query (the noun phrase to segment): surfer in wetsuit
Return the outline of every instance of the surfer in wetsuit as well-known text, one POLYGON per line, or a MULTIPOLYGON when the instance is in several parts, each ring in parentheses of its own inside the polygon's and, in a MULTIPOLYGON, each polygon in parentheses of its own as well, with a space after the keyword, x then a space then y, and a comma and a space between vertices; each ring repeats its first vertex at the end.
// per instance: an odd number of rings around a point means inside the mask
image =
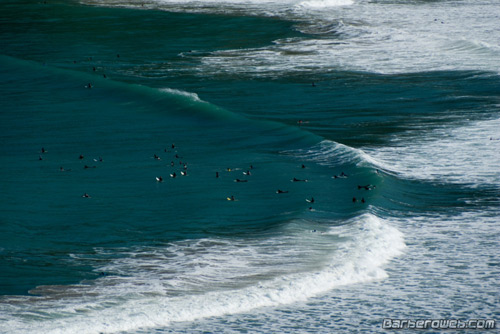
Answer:
POLYGON ((362 186, 360 185, 356 186, 358 187, 358 190, 363 189, 367 190, 371 190, 375 188, 377 186, 373 185, 369 184, 369 185, 362 186))
POLYGON ((275 192, 278 194, 288 193, 288 191, 284 191, 279 189, 275 192))
POLYGON ((298 179, 294 177, 292 181, 295 182, 307 182, 307 180, 303 179, 298 179))

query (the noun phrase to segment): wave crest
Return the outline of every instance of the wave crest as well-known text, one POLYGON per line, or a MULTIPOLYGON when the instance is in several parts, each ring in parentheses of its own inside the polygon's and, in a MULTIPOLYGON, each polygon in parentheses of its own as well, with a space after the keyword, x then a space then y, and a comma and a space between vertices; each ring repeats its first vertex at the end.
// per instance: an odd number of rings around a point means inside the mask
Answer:
MULTIPOLYGON (((15 315, 17 307, 10 303, 4 303, 2 309, 3 317, 11 330, 35 333, 61 333, 74 332, 85 333, 131 331, 143 328, 165 327, 174 322, 195 320, 208 317, 247 312, 260 307, 277 306, 306 300, 340 286, 385 278, 388 274, 382 269, 385 264, 404 250, 405 246, 403 235, 386 221, 371 214, 365 214, 347 221, 344 225, 332 227, 325 231, 304 231, 304 222, 297 222, 302 231, 295 227, 284 236, 278 236, 264 240, 203 239, 191 242, 184 241, 164 247, 152 247, 141 249, 119 251, 113 250, 109 264, 95 268, 115 274, 102 277, 90 285, 81 285, 69 287, 40 287, 37 292, 44 297, 27 297, 20 303, 30 303, 31 316, 15 315), (52 289, 66 291, 57 295, 48 292, 52 289)), ((102 255, 103 250, 95 250, 102 255)))

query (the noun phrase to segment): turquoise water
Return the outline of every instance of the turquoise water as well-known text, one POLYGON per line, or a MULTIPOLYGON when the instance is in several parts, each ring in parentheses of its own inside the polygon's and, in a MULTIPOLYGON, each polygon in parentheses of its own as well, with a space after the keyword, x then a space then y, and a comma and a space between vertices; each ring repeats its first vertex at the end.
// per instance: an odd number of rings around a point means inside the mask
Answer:
POLYGON ((377 332, 386 317, 498 319, 499 240, 498 217, 500 186, 499 78, 500 40, 488 31, 498 29, 498 5, 493 2, 378 2, 340 1, 205 1, 46 1, 3 2, 0 6, 1 62, 0 165, 0 333, 27 333, 300 332, 377 332), (393 23, 384 19, 391 12, 393 23))

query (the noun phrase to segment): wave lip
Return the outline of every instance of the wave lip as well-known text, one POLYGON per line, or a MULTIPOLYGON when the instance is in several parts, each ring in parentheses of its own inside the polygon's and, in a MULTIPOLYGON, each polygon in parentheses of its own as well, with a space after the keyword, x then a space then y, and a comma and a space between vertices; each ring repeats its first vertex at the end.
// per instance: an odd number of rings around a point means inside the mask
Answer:
POLYGON ((378 168, 391 173, 391 167, 379 159, 361 149, 354 148, 340 143, 329 140, 324 140, 311 148, 306 150, 283 152, 284 153, 298 154, 303 158, 314 161, 322 165, 332 167, 338 167, 344 165, 369 166, 378 168))
POLYGON ((386 147, 373 149, 365 148, 374 161, 380 161, 378 165, 412 179, 424 179, 434 181, 438 180, 459 184, 467 184, 473 187, 486 184, 500 186, 500 174, 498 170, 500 163, 500 137, 496 135, 500 124, 500 119, 475 122, 463 127, 435 130, 423 139, 419 139, 409 142, 399 143, 403 139, 393 138, 392 143, 386 147), (402 156, 406 157, 404 159, 398 158, 402 156))
POLYGON ((84 333, 134 331, 147 328, 161 328, 173 323, 246 312, 262 307, 273 307, 305 300, 341 286, 388 277, 383 268, 392 258, 401 254, 405 247, 403 235, 386 221, 368 213, 347 221, 345 225, 332 227, 323 232, 294 230, 286 236, 277 236, 263 242, 207 239, 188 245, 186 241, 171 245, 168 250, 151 248, 129 252, 127 258, 116 259, 103 269, 123 271, 120 276, 104 276, 91 285, 74 286, 63 298, 30 297, 22 303, 34 315, 30 321, 19 314, 19 302, 4 314, 11 313, 0 327, 13 332, 48 333, 62 333, 75 332, 84 333), (177 284, 184 284, 185 292, 178 295, 170 293, 168 285, 175 288, 177 284), (245 284, 239 284, 238 268, 247 268, 245 284), (290 262, 305 255, 304 262, 315 263, 312 267, 290 262), (273 261, 279 262, 288 261, 287 268, 279 268, 275 271, 273 261), (188 284, 195 288, 188 294, 188 284), (268 250, 273 254, 266 259, 268 250), (177 276, 181 277, 183 282, 178 281, 177 276))
POLYGON ((354 4, 354 0, 309 0, 307 1, 303 1, 296 5, 297 7, 304 8, 320 9, 324 8, 342 6, 349 6, 354 4))
POLYGON ((190 100, 197 102, 203 102, 208 103, 199 98, 198 94, 185 91, 177 89, 167 88, 161 88, 160 91, 165 92, 172 95, 184 97, 190 100))

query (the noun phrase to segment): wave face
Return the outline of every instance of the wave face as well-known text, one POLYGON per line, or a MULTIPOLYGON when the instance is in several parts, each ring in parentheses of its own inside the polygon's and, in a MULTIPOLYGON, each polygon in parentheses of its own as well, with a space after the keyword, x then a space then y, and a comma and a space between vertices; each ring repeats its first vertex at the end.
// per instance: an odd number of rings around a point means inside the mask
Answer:
POLYGON ((23 3, 3 2, 0 6, 0 38, 3 42, 0 58, 0 141, 3 151, 0 155, 0 332, 11 333, 293 333, 378 332, 385 317, 493 319, 498 315, 499 240, 497 223, 500 193, 499 75, 498 4, 493 1, 238 0, 180 1, 85 0, 23 3))

